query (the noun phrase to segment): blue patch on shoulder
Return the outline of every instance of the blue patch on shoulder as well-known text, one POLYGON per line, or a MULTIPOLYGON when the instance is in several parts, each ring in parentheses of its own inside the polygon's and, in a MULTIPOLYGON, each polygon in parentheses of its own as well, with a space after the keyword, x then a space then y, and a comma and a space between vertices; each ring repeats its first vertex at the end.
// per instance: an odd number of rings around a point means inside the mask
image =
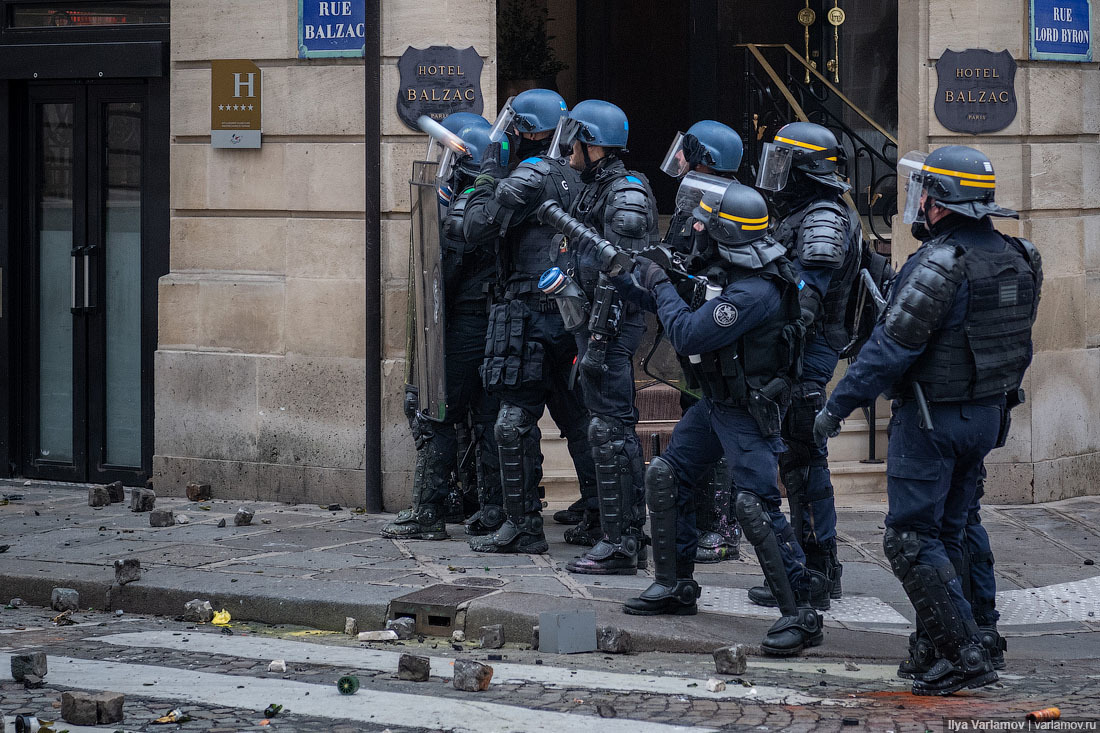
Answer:
POLYGON ((628 131, 629 129, 627 120, 624 120, 624 131, 628 131))
POLYGON ((628 182, 640 184, 643 182, 640 179, 633 175, 629 175, 625 178, 628 182))
POLYGON ((539 157, 535 156, 533 156, 521 161, 521 164, 526 163, 536 163, 540 161, 539 157))
POLYGON ((798 284, 798 289, 801 290, 806 286, 806 284, 804 280, 800 280, 798 284))

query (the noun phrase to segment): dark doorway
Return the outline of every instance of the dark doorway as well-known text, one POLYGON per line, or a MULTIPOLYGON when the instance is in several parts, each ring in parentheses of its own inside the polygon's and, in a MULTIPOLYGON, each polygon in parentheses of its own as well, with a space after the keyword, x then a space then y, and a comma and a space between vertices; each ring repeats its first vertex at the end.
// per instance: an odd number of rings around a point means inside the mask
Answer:
POLYGON ((151 355, 155 347, 156 280, 162 269, 160 252, 166 245, 167 184, 162 167, 167 146, 163 115, 154 111, 165 99, 151 99, 149 82, 77 82, 26 83, 17 93, 12 115, 21 134, 12 179, 16 187, 18 246, 12 253, 20 345, 17 384, 23 476, 58 480, 139 483, 149 474, 151 453, 152 375, 151 355))

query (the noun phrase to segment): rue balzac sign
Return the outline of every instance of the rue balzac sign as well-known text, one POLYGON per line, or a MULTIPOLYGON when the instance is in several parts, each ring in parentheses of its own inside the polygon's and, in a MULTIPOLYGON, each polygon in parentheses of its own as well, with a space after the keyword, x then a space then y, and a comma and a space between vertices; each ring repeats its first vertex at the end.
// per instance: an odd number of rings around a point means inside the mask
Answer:
POLYGON ((470 112, 481 114, 485 106, 480 83, 483 61, 474 48, 457 49, 444 46, 432 46, 426 49, 407 48, 398 61, 400 84, 397 101, 397 115, 409 128, 419 131, 416 121, 423 114, 438 121, 455 112, 470 112))
POLYGON ((994 52, 981 49, 969 49, 959 52, 946 50, 937 62, 938 87, 934 103, 934 110, 937 118, 943 126, 952 131, 973 134, 991 133, 1004 129, 1013 121, 1017 113, 1017 101, 1014 84, 1017 65, 1009 51, 994 52))

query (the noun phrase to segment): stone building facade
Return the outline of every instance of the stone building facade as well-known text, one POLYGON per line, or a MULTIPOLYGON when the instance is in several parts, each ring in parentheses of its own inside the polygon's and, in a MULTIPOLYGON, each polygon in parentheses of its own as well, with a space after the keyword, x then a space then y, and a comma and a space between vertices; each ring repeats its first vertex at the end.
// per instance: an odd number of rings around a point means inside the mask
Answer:
MULTIPOLYGON (((489 0, 366 0, 379 3, 379 55, 361 59, 298 59, 297 0, 172 0, 166 75, 170 81, 169 165, 158 174, 171 178, 167 236, 168 263, 157 287, 155 355, 151 372, 153 424, 146 472, 168 494, 194 479, 216 484, 223 496, 362 505, 368 487, 381 486, 385 509, 396 510, 408 504, 413 450, 401 404, 404 370, 409 224, 409 171, 426 142, 397 118, 398 59, 408 46, 473 46, 484 62, 481 84, 487 118, 496 114, 497 96, 497 3, 489 0), (251 59, 264 72, 263 146, 256 150, 221 150, 209 145, 210 64, 213 59, 251 59), (379 238, 365 224, 372 176, 364 164, 370 147, 378 149, 379 238), (367 475, 367 425, 380 423, 381 475, 367 475), (381 343, 366 342, 367 294, 379 293, 381 343), (380 73, 380 98, 365 99, 364 68, 380 73), (377 255, 382 263, 379 283, 367 283, 364 262, 377 255), (364 376, 368 362, 381 363, 381 384, 368 386, 364 376), (378 414, 365 414, 370 394, 381 395, 378 414), (367 137, 369 115, 379 116, 380 135, 367 137)), ((995 501, 1031 502, 1095 492, 1100 476, 1100 86, 1100 64, 1029 61, 1029 3, 1025 0, 899 0, 897 8, 897 133, 900 152, 955 143, 974 145, 987 152, 997 169, 999 202, 1022 211, 1020 222, 1004 222, 1010 232, 1034 239, 1044 254, 1046 278, 1025 405, 1016 411, 1010 443, 990 456, 987 493, 995 501), (1020 108, 1008 129, 978 137, 956 134, 940 126, 934 113, 935 62, 946 49, 1008 49, 1019 66, 1015 86, 1020 108)), ((593 4, 556 0, 549 2, 557 49, 575 69, 560 85, 567 96, 591 87, 585 18, 593 4)), ((0 426, 0 452, 9 451, 7 473, 34 476, 34 469, 18 457, 20 409, 9 399, 7 424, 0 426)), ((0 389, 12 395, 20 388, 20 366, 0 363, 0 389)), ((14 340, 18 330, 7 326, 16 295, 4 287, 0 337, 14 340)), ((897 262, 916 247, 907 233, 895 225, 893 252, 897 262)), ((703 17, 716 0, 692 0, 683 12, 703 17)), ((855 45, 840 62, 859 66, 863 51, 855 45)), ((13 273, 10 248, 0 247, 0 266, 13 273)), ((1100 28, 1100 8, 1092 7, 1092 35, 1100 28)), ((12 100, 24 81, 11 80, 12 100)), ((859 1, 841 2, 854 15, 859 1)))

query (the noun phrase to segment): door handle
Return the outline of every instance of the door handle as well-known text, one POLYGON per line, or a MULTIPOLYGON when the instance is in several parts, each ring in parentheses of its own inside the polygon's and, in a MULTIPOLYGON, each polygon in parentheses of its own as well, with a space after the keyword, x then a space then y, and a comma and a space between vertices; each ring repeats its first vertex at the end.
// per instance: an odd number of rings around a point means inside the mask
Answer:
POLYGON ((77 299, 77 260, 79 249, 75 249, 71 251, 70 261, 71 267, 71 311, 75 314, 77 307, 76 303, 77 299))
POLYGON ((89 283, 90 261, 90 248, 84 247, 83 264, 83 284, 84 288, 83 297, 83 306, 85 311, 90 310, 90 287, 89 283))

